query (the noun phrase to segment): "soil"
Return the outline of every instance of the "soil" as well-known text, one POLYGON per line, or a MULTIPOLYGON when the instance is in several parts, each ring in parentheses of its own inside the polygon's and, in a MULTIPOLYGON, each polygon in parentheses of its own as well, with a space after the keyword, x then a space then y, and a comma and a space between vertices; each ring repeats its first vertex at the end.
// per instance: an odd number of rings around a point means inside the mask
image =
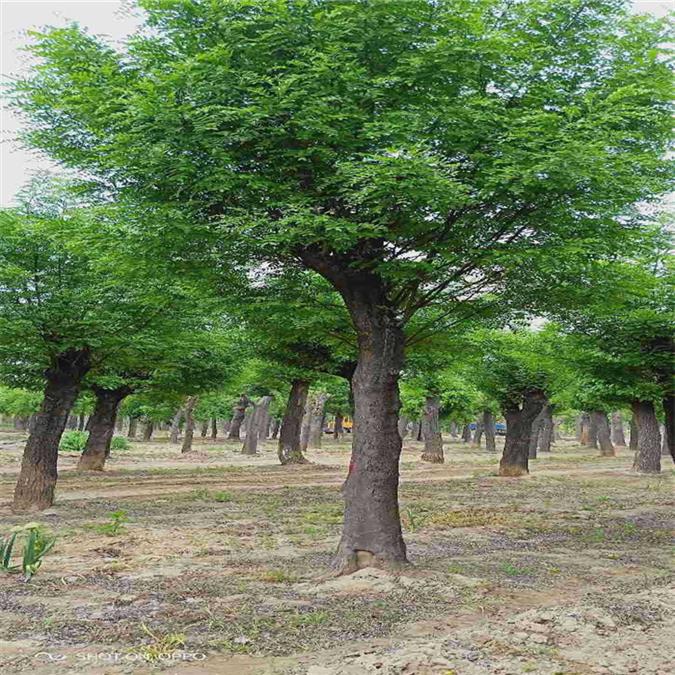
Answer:
POLYGON ((578 674, 675 673, 675 569, 673 549, 675 471, 666 462, 662 476, 633 474, 631 452, 621 448, 616 458, 602 458, 569 440, 558 441, 552 451, 532 461, 530 477, 498 478, 498 455, 445 439, 445 465, 421 463, 422 444, 408 441, 402 457, 401 509, 411 565, 395 572, 369 569, 342 578, 330 571, 341 523, 341 490, 349 460, 348 443, 324 439, 324 450, 307 452, 311 465, 279 467, 273 441, 261 444, 258 456, 241 456, 239 444, 195 438, 195 451, 185 456, 165 439, 136 444, 113 455, 104 473, 77 474, 75 454, 62 454, 55 506, 31 518, 11 514, 9 506, 25 436, 0 430, 0 536, 30 519, 40 521, 58 540, 35 577, 26 584, 19 575, 0 572, 0 672, 38 675, 136 673, 338 675, 369 673, 396 675, 515 673, 578 674), (112 512, 124 511, 120 527, 113 526, 112 512))

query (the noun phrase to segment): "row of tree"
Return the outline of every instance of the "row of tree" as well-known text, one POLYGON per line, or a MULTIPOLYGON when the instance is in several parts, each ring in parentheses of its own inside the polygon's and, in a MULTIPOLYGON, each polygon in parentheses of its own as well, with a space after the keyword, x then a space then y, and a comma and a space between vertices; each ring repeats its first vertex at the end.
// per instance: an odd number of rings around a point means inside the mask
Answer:
POLYGON ((119 395, 120 387, 156 386, 193 397, 211 389, 251 343, 263 366, 293 381, 297 408, 316 373, 348 379, 354 422, 352 458, 344 491, 346 516, 336 564, 344 571, 407 560, 398 511, 400 376, 428 378, 432 398, 441 394, 439 364, 458 364, 472 354, 480 387, 503 412, 511 431, 499 469, 504 476, 525 472, 531 423, 558 390, 557 339, 584 353, 578 378, 594 396, 634 406, 644 458, 655 440, 654 403, 666 401, 666 426, 672 439, 672 386, 663 364, 673 355, 663 229, 651 208, 669 188, 673 79, 664 57, 667 24, 630 13, 628 4, 614 0, 533 0, 529 2, 441 0, 257 3, 246 0, 139 0, 147 24, 122 47, 114 47, 75 26, 38 32, 32 49, 37 65, 14 86, 14 102, 26 119, 25 142, 73 171, 78 204, 58 209, 42 190, 2 218, 0 352, 3 382, 16 386, 44 386, 44 399, 26 448, 14 508, 40 508, 51 502, 56 478, 56 443, 86 379, 119 395), (560 326, 552 343, 537 333, 500 333, 530 316, 548 317, 560 326))

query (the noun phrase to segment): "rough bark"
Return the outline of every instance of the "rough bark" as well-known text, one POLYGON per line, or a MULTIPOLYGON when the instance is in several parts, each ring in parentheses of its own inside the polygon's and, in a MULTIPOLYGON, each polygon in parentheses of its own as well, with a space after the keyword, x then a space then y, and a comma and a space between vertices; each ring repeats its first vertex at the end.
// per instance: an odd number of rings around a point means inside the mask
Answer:
POLYGON ((192 451, 192 446, 194 435, 195 425, 194 410, 198 401, 198 397, 194 396, 190 396, 186 401, 184 409, 185 424, 183 441, 181 449, 181 453, 187 453, 192 451))
POLYGON ((528 455, 529 459, 536 459, 539 443, 541 431, 543 424, 546 405, 544 405, 541 410, 532 423, 530 433, 530 437, 528 449, 528 455))
POLYGON ((142 441, 147 441, 151 440, 154 430, 154 422, 151 420, 147 420, 144 424, 143 429, 142 441))
POLYGON ((490 452, 496 452, 496 435, 495 418, 491 411, 485 410, 483 413, 483 422, 486 444, 486 450, 490 452))
POLYGON ((639 436, 637 424, 634 412, 629 423, 630 432, 629 445, 629 449, 633 451, 637 451, 638 447, 638 436, 639 436))
POLYGON ((596 431, 596 437, 601 456, 616 456, 616 452, 611 440, 611 431, 608 416, 604 411, 594 410, 591 414, 593 425, 596 431))
POLYGON ((260 426, 265 422, 267 413, 272 399, 272 396, 263 396, 254 405, 253 410, 247 421, 246 431, 246 435, 242 449, 242 454, 252 455, 257 454, 257 447, 260 433, 260 426))
POLYGON ((241 395, 233 409, 233 415, 231 420, 227 438, 233 440, 240 440, 240 432, 246 413, 246 409, 251 403, 250 399, 245 395, 241 395))
POLYGON ((550 403, 544 406, 541 415, 541 425, 539 430, 537 450, 541 452, 550 452, 552 443, 554 438, 555 428, 555 423, 552 415, 553 407, 550 403))
POLYGON ((301 449, 301 431, 309 389, 309 382, 301 379, 296 379, 292 383, 279 435, 278 454, 279 460, 282 465, 308 463, 301 449))
POLYGON ((26 443, 23 455, 21 469, 14 493, 13 508, 15 512, 40 511, 52 506, 57 478, 58 446, 71 410, 79 393, 82 380, 90 367, 89 351, 73 349, 63 353, 54 358, 52 363, 45 373, 46 382, 43 401, 40 410, 36 416, 35 426, 26 443))
POLYGON ((308 446, 309 449, 320 449, 322 445, 323 430, 325 405, 329 397, 328 393, 322 392, 318 392, 312 399, 310 408, 308 446))
POLYGON ((650 401, 633 401, 632 408, 638 431, 637 448, 634 460, 633 469, 642 473, 659 473, 661 469, 661 441, 658 422, 655 413, 654 404, 650 401))
POLYGON ((444 463, 443 444, 439 419, 440 399, 435 396, 428 396, 425 402, 424 411, 422 422, 424 445, 424 450, 421 457, 422 461, 434 463, 444 463))
POLYGON ((482 437, 484 432, 483 419, 482 414, 476 421, 476 428, 473 435, 473 446, 480 447, 482 437))
POLYGON ((592 414, 588 412, 588 428, 586 442, 586 447, 597 449, 598 447, 598 439, 597 418, 592 414))
POLYGON ((175 414, 172 419, 170 430, 169 439, 170 443, 175 444, 179 443, 180 428, 180 424, 184 416, 184 409, 180 408, 175 414))
POLYGON ((522 406, 514 405, 506 406, 503 411, 507 426, 505 444, 499 470, 499 476, 520 476, 529 472, 529 465, 528 467, 530 439, 533 423, 547 401, 544 393, 539 390, 530 390, 524 394, 522 406))
POLYGON ((615 446, 624 447, 626 446, 622 417, 620 412, 613 412, 611 416, 611 441, 615 446))
POLYGON ((94 386, 92 390, 96 396, 95 408, 89 420, 88 429, 89 434, 85 448, 78 462, 78 471, 103 471, 106 460, 110 453, 111 442, 114 434, 116 418, 120 403, 132 391, 128 386, 111 389, 94 386))

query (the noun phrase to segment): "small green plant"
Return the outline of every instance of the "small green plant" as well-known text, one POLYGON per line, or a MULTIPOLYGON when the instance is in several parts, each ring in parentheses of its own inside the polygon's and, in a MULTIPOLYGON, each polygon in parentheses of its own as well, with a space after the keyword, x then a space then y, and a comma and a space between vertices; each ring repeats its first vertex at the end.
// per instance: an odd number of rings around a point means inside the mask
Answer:
POLYGON ((152 639, 151 643, 137 647, 134 651, 142 656, 148 662, 154 664, 166 659, 170 659, 173 654, 185 646, 185 636, 181 634, 171 633, 164 635, 160 635, 152 631, 143 623, 141 626, 144 632, 152 639))
POLYGON ((86 445, 89 434, 87 431, 69 431, 64 433, 59 444, 59 450, 66 452, 83 452, 86 445))
POLYGON ((19 566, 12 563, 12 557, 17 539, 23 534, 24 540, 21 568, 25 580, 29 581, 38 571, 46 555, 54 546, 56 539, 45 532, 40 524, 32 522, 25 525, 13 528, 9 536, 0 541, 0 569, 7 572, 14 573, 19 571, 19 566))
POLYGON ((218 491, 213 493, 212 497, 214 501, 223 503, 233 501, 234 497, 232 493, 225 491, 218 491))
POLYGON ((93 528, 96 532, 110 536, 116 536, 125 531, 124 525, 129 522, 126 511, 122 510, 118 510, 110 513, 110 522, 93 526, 93 528))
POLYGON ((115 436, 111 441, 111 450, 118 451, 124 451, 129 450, 130 444, 127 438, 120 436, 115 436))
POLYGON ((501 564, 500 568, 503 573, 509 576, 522 576, 528 574, 529 570, 526 568, 521 568, 510 563, 506 562, 501 564))

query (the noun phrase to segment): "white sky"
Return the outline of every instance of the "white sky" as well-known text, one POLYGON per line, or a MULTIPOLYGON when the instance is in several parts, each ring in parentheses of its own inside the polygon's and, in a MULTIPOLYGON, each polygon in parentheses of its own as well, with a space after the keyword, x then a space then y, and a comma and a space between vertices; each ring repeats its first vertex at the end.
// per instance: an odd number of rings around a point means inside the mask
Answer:
MULTIPOLYGON (((0 30, 2 45, 0 56, 0 75, 4 84, 13 75, 25 68, 26 58, 22 51, 27 42, 26 30, 46 25, 64 25, 72 21, 76 21, 91 32, 108 36, 115 41, 121 41, 141 23, 140 17, 131 13, 124 0, 0 0, 0 30)), ((15 141, 19 123, 15 115, 3 105, 0 122, 1 141, 0 146, 0 205, 11 205, 17 191, 29 178, 34 171, 51 167, 50 163, 39 155, 20 148, 15 141)), ((634 0, 633 5, 638 12, 650 12, 661 15, 675 8, 675 0, 634 0)))

